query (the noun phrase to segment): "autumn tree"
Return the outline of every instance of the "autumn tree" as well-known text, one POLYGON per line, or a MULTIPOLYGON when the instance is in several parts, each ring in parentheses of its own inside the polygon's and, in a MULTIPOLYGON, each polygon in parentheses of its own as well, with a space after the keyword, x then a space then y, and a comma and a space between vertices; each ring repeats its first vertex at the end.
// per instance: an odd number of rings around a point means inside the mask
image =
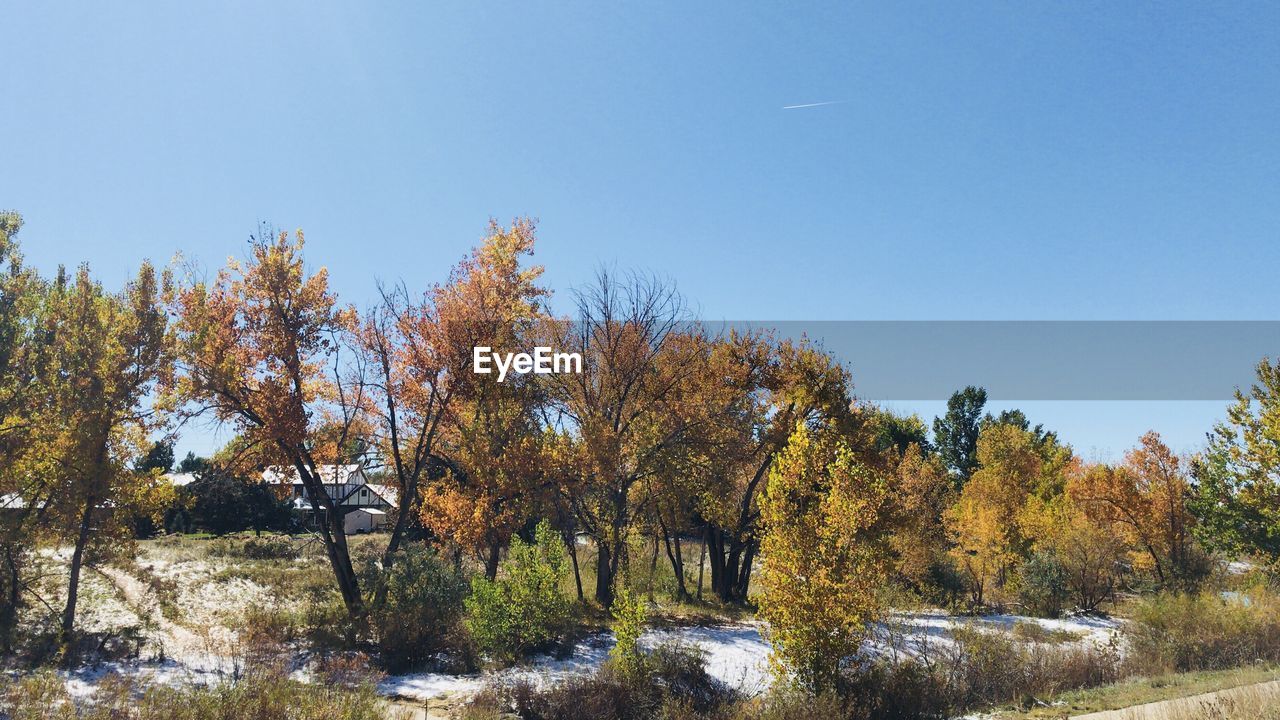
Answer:
POLYGON ((24 265, 16 237, 23 220, 17 213, 4 212, 0 214, 0 494, 6 509, 0 517, 0 650, 8 651, 23 592, 22 576, 32 545, 36 518, 49 488, 40 480, 48 476, 49 455, 41 449, 53 424, 50 388, 56 378, 50 374, 51 334, 47 332, 48 285, 31 269, 24 265))
POLYGON ((932 574, 944 560, 949 545, 942 517, 953 501, 953 491, 950 477, 938 457, 926 453, 913 441, 901 454, 890 483, 887 507, 894 520, 894 529, 890 540, 896 574, 915 588, 923 588, 930 583, 932 574))
POLYGON ((1209 547, 1234 553, 1254 556, 1272 566, 1280 564, 1280 363, 1264 358, 1256 367, 1257 380, 1247 392, 1237 390, 1234 403, 1228 408, 1226 420, 1218 424, 1210 435, 1208 447, 1192 464, 1196 483, 1190 507, 1198 518, 1198 537, 1209 547))
POLYGON ((725 602, 743 602, 747 599, 753 562, 759 549, 760 520, 759 497, 773 460, 786 446, 797 424, 838 426, 848 442, 866 457, 873 441, 863 416, 850 412, 849 373, 826 353, 806 339, 779 341, 767 332, 733 333, 716 343, 706 365, 716 386, 730 393, 716 422, 723 423, 709 459, 710 476, 700 497, 699 512, 706 521, 706 539, 713 591, 725 602))
POLYGON ((984 388, 970 386, 954 393, 948 400, 946 413, 934 420, 933 427, 935 439, 934 443, 944 463, 955 479, 957 488, 961 487, 978 467, 977 446, 983 410, 987 400, 987 394, 984 388))
POLYGON ((548 332, 544 302, 549 292, 537 284, 543 268, 521 265, 534 252, 535 228, 531 221, 519 220, 507 230, 493 223, 486 240, 452 271, 448 282, 431 293, 439 361, 450 368, 452 403, 439 451, 445 460, 446 472, 426 486, 421 511, 423 522, 439 535, 483 554, 486 577, 495 578, 501 551, 510 541, 513 533, 533 518, 548 481, 544 472, 541 416, 545 388, 539 375, 510 373, 500 383, 496 374, 474 373, 471 368, 473 348, 488 347, 492 353, 520 353, 543 343, 540 338, 548 332))
POLYGON ((951 552, 957 564, 968 575, 974 604, 982 604, 992 581, 1003 582, 1012 566, 1032 550, 1033 534, 1027 529, 1040 520, 1038 516, 1054 498, 1062 494, 1067 470, 1073 460, 1069 448, 1041 442, 1036 434, 1015 424, 987 423, 978 439, 975 456, 978 468, 964 485, 955 504, 946 514, 946 526, 953 545, 951 552))
POLYGON ((1044 522, 1036 537, 1036 549, 1053 557, 1065 574, 1065 584, 1077 610, 1091 612, 1113 596, 1127 569, 1127 547, 1122 539, 1108 527, 1095 522, 1065 494, 1055 502, 1052 511, 1045 514, 1044 522))
POLYGON ((323 489, 322 466, 342 459, 362 431, 360 423, 369 398, 358 379, 353 386, 339 357, 343 334, 355 326, 354 311, 339 308, 329 286, 325 268, 309 273, 303 261, 303 235, 265 232, 252 239, 247 262, 231 259, 212 283, 196 280, 181 289, 174 298, 180 375, 176 387, 177 396, 236 428, 247 449, 295 469, 319 520, 317 528, 349 617, 362 618, 365 610, 343 527, 343 512, 323 489))
POLYGON ((82 266, 73 277, 61 272, 51 291, 50 309, 58 383, 54 389, 54 404, 59 421, 48 451, 56 466, 48 481, 54 484, 46 499, 49 515, 73 545, 61 630, 64 641, 73 633, 81 571, 87 555, 107 553, 126 541, 130 512, 157 512, 172 499, 171 488, 160 481, 160 470, 137 472, 129 465, 148 445, 147 436, 159 427, 162 416, 150 399, 169 368, 167 317, 162 305, 160 280, 150 265, 145 264, 121 293, 109 293, 82 266))
POLYGON ((769 622, 769 637, 774 649, 771 661, 777 672, 808 688, 820 690, 832 686, 843 661, 857 652, 877 611, 876 592, 886 577, 888 562, 883 509, 887 499, 887 480, 878 470, 860 461, 858 453, 836 433, 799 424, 790 440, 772 464, 760 503, 762 520, 766 529, 762 542, 762 587, 760 615, 769 622))
POLYGON ((681 345, 673 342, 683 315, 683 302, 673 289, 653 278, 637 275, 619 277, 601 269, 594 284, 576 291, 577 319, 553 324, 551 345, 565 352, 578 352, 583 359, 583 372, 548 375, 547 389, 559 424, 576 435, 572 474, 562 479, 563 492, 580 527, 594 539, 597 550, 596 600, 609 606, 630 528, 634 522, 641 480, 654 472, 663 455, 687 440, 688 426, 672 408, 673 396, 692 371, 693 359, 682 355, 681 345))
POLYGON ((1191 482, 1183 461, 1164 444, 1158 434, 1153 431, 1142 436, 1139 446, 1126 454, 1124 463, 1117 467, 1097 465, 1078 475, 1068 489, 1070 496, 1093 518, 1120 533, 1135 550, 1133 557, 1135 568, 1151 571, 1159 583, 1191 581, 1199 574, 1198 551, 1192 534, 1196 520, 1187 506, 1191 482))

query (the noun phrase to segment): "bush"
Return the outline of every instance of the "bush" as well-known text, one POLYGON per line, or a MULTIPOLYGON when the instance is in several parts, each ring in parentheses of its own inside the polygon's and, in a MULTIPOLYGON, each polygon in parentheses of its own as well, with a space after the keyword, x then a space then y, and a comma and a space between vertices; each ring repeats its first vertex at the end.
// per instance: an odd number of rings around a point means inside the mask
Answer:
POLYGON ((258 560, 294 560, 301 556, 301 552, 287 536, 263 536, 261 537, 251 537, 241 540, 235 537, 224 537, 213 541, 208 553, 213 556, 229 557, 258 560))
POLYGON ((300 557, 300 551, 293 544, 288 537, 278 536, 274 537, 249 538, 245 541, 242 548, 242 553, 245 558, 252 559, 272 560, 281 559, 293 560, 300 557))
POLYGON ((588 718, 606 720, 645 720, 653 718, 676 720, 721 716, 739 700, 737 695, 705 671, 703 654, 696 649, 680 645, 663 645, 646 654, 638 665, 639 671, 623 670, 616 662, 609 662, 593 674, 573 677, 556 686, 540 690, 529 682, 519 682, 507 687, 490 689, 467 717, 481 718, 498 717, 504 708, 511 708, 521 718, 527 720, 576 720, 588 718))
POLYGON ((644 603, 634 596, 628 588, 622 587, 618 593, 610 609, 614 620, 613 628, 616 640, 610 656, 623 673, 639 673, 642 669, 643 661, 638 646, 638 641, 643 631, 647 613, 644 603))
POLYGON ((1261 587, 1246 594, 1235 595, 1164 593, 1135 601, 1130 608, 1131 622, 1124 628, 1129 641, 1129 659, 1135 671, 1144 673, 1222 669, 1260 662, 1280 662, 1280 598, 1261 587))
POLYGON ((441 558, 431 549, 415 547, 399 552, 389 571, 378 571, 367 585, 381 601, 373 604, 371 618, 384 665, 389 671, 397 672, 422 663, 443 652, 454 648, 456 632, 462 614, 468 586, 462 571, 458 566, 441 558))
POLYGON ((1018 594, 1021 602, 1031 614, 1041 617, 1055 618, 1060 615, 1067 597, 1067 573, 1053 553, 1040 552, 1035 554, 1020 567, 1018 577, 1018 594))
POLYGON ((1119 679, 1119 652, 1112 646, 1052 646, 1041 643, 1021 641, 1002 633, 985 631, 973 628, 957 628, 953 633, 953 644, 944 648, 938 663, 939 680, 943 683, 954 711, 960 712, 1006 703, 1029 706, 1035 698, 1050 696, 1066 691, 1098 686, 1119 679))
POLYGON ((466 626, 477 648, 491 659, 500 662, 512 662, 563 637, 569 625, 571 605, 560 590, 567 571, 565 553, 560 537, 547 522, 538 524, 533 544, 514 538, 502 573, 494 582, 479 576, 472 581, 470 596, 465 600, 466 626))

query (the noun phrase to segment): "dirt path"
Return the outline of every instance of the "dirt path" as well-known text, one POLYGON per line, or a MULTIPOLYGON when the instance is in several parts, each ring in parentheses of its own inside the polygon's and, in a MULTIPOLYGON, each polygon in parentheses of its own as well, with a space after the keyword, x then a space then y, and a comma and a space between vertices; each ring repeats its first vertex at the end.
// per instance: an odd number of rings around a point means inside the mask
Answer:
POLYGON ((225 638, 219 638, 210 632, 199 634, 183 625, 166 618, 150 587, 126 571, 113 567, 103 567, 96 570, 112 582, 121 593, 125 601, 146 624, 148 638, 157 645, 163 655, 193 670, 202 672, 219 671, 232 660, 224 654, 231 648, 219 647, 225 644, 225 638))
POLYGON ((1113 710, 1073 716, 1071 720, 1196 720, 1212 718, 1229 718, 1241 720, 1274 720, 1280 716, 1280 680, 1261 683, 1146 704, 1118 710, 1113 710))

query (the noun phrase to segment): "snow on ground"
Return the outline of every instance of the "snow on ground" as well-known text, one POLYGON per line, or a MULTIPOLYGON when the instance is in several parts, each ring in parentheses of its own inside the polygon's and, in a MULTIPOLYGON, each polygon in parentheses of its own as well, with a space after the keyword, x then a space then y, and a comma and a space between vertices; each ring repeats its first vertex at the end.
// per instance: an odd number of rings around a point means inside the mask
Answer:
MULTIPOLYGON (((479 691, 488 683, 527 681, 542 687, 597 670, 607 658, 615 642, 612 632, 599 632, 580 640, 566 657, 538 656, 519 666, 486 673, 462 674, 423 672, 390 676, 378 685, 383 695, 421 702, 449 697, 464 697, 479 691)), ((928 648, 951 642, 952 632, 959 627, 971 627, 990 632, 1010 632, 1019 623, 1034 623, 1049 631, 1073 633, 1077 644, 1105 644, 1119 627, 1119 622, 1109 618, 1083 617, 1048 619, 1008 615, 953 617, 940 610, 895 613, 890 619, 877 623, 865 649, 885 656, 894 651, 914 656, 928 648)), ((763 635, 764 623, 748 623, 654 628, 645 632, 639 643, 649 649, 668 642, 700 649, 709 674, 747 696, 767 691, 771 681, 768 666, 769 644, 763 635)), ((87 694, 108 671, 132 676, 145 681, 171 685, 214 682, 236 672, 230 658, 187 643, 186 650, 141 662, 108 664, 67 674, 68 688, 80 695, 87 694)), ((170 635, 170 643, 182 633, 171 625, 164 628, 170 635)))
MULTIPOLYGON (((1054 619, 1035 618, 1010 615, 995 615, 980 617, 953 617, 940 610, 896 613, 888 621, 877 623, 866 649, 884 655, 892 649, 912 655, 938 643, 950 643, 953 629, 966 626, 993 632, 1010 632, 1017 623, 1034 623, 1049 631, 1062 631, 1076 635, 1078 644, 1106 644, 1119 626, 1118 620, 1086 616, 1054 619)), ((568 659, 540 656, 521 666, 484 674, 454 675, 439 673, 417 673, 390 677, 380 684, 380 691, 387 695, 422 701, 453 695, 466 695, 476 692, 488 682, 531 681, 540 686, 559 681, 572 675, 594 671, 603 663, 614 643, 613 633, 598 633, 578 643, 568 659)), ((770 646, 763 636, 764 626, 761 622, 710 626, 671 627, 649 630, 639 641, 648 649, 662 643, 677 643, 692 646, 704 651, 707 673, 746 694, 753 695, 768 689, 771 679, 768 668, 770 646)))
MULTIPOLYGON (((557 683, 574 675, 592 673, 604 663, 616 641, 611 631, 594 634, 577 643, 568 658, 558 658, 548 655, 537 657, 523 665, 490 673, 461 675, 434 673, 418 673, 389 677, 378 686, 384 694, 421 701, 444 696, 475 693, 488 682, 505 683, 525 680, 540 686, 557 683)), ((663 643, 677 643, 697 648, 703 652, 708 674, 745 693, 754 694, 767 688, 769 680, 767 668, 768 645, 761 635, 761 624, 743 624, 650 629, 640 637, 641 647, 652 648, 663 643)))
POLYGON ((1089 616, 1075 616, 1052 619, 1003 614, 973 617, 948 615, 944 610, 926 610, 928 611, 894 613, 888 620, 877 623, 874 631, 871 650, 885 650, 894 649, 914 654, 924 644, 951 643, 953 629, 965 627, 991 631, 1012 632, 1018 624, 1027 623, 1037 625, 1049 633, 1068 633, 1077 637, 1074 642, 1081 644, 1106 644, 1120 627, 1120 622, 1112 618, 1089 616))
MULTIPOLYGON (((85 627, 138 627, 147 641, 142 658, 64 673, 69 690, 78 695, 90 694, 106 673, 113 672, 160 684, 206 684, 237 674, 245 649, 239 644, 235 614, 276 601, 267 587, 235 574, 210 582, 232 564, 206 558, 186 558, 175 553, 166 557, 149 557, 135 569, 107 568, 86 575, 85 627), (178 611, 165 618, 156 589, 141 579, 147 576, 173 584, 177 592, 169 597, 178 611)), ((874 625, 864 651, 884 657, 916 656, 950 643, 957 627, 969 627, 990 632, 1010 633, 1026 622, 1056 635, 1051 641, 1085 644, 1106 644, 1120 626, 1116 620, 1092 617, 1045 619, 1006 615, 955 617, 941 610, 898 612, 874 625)), ((519 666, 492 672, 462 675, 424 672, 387 677, 379 686, 383 694, 418 701, 471 695, 489 682, 529 681, 541 687, 596 670, 605 662, 615 642, 611 632, 598 632, 581 639, 565 657, 539 656, 519 666)), ((652 628, 641 637, 640 644, 648 649, 668 642, 700 649, 709 674, 747 696, 767 691, 771 681, 768 665, 769 648, 763 622, 652 628)))

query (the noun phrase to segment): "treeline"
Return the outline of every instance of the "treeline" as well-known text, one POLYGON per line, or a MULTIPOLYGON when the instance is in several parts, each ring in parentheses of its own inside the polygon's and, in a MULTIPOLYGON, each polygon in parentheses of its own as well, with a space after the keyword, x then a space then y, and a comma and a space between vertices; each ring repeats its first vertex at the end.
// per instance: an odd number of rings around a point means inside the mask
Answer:
POLYGON ((685 564, 708 567, 706 586, 722 602, 744 603, 758 594, 775 646, 792 672, 817 684, 862 638, 880 589, 891 584, 943 602, 1019 602, 1043 613, 1097 608, 1121 588, 1193 585, 1210 570, 1209 552, 1228 551, 1273 561, 1280 552, 1280 369, 1263 361, 1255 391, 1241 397, 1203 455, 1180 459, 1152 432, 1118 465, 1086 463, 1056 437, 1015 411, 990 416, 981 388, 958 392, 932 427, 855 400, 849 372, 812 342, 779 338, 767 331, 713 333, 691 322, 679 293, 651 275, 602 271, 572 294, 573 319, 553 316, 533 253, 535 228, 528 220, 497 227, 439 283, 420 290, 384 285, 377 303, 363 310, 339 303, 326 274, 303 263, 303 235, 264 231, 211 279, 143 266, 122 291, 107 291, 85 267, 47 279, 23 265, 14 237, 22 221, 10 213, 0 227, 0 495, 5 496, 1 541, 4 627, 11 626, 25 590, 24 567, 35 544, 47 540, 73 548, 61 632, 72 634, 80 567, 124 551, 142 519, 164 527, 166 509, 185 506, 161 477, 167 463, 143 462, 156 435, 170 434, 200 415, 233 427, 237 439, 201 478, 249 477, 255 467, 278 464, 296 469, 321 521, 317 529, 349 619, 360 623, 385 597, 362 584, 343 533, 342 515, 322 489, 324 465, 368 459, 401 500, 379 562, 387 573, 405 557, 415 523, 438 542, 474 554, 492 580, 513 537, 544 521, 563 541, 582 601, 589 583, 597 603, 610 606, 636 537, 646 538, 672 568, 678 599, 691 598, 685 564), (544 346, 583 356, 582 373, 498 377, 471 372, 476 345, 504 354, 544 346), (590 538, 592 554, 581 558, 580 534, 590 538))

